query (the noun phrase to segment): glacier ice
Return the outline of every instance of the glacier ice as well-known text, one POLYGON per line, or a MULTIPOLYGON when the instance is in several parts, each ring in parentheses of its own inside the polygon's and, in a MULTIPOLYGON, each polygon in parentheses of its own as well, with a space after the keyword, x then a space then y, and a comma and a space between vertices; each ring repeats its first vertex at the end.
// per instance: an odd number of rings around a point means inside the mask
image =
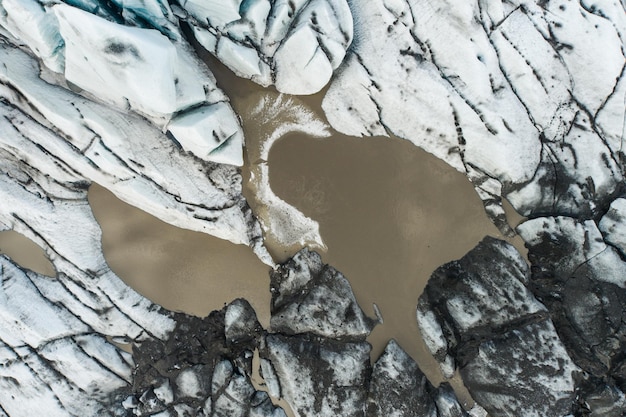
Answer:
MULTIPOLYGON (((14 229, 44 248, 57 272, 54 278, 24 270, 3 255, 0 262, 0 416, 66 415, 238 415, 284 417, 285 413, 252 383, 253 351, 258 350, 270 395, 287 399, 297 415, 367 415, 380 406, 394 415, 412 415, 401 397, 384 404, 376 398, 390 398, 389 389, 412 387, 424 394, 418 405, 438 417, 467 415, 447 385, 433 389, 398 345, 393 343, 372 367, 366 338, 374 322, 365 317, 343 276, 306 249, 272 274, 272 329, 263 329, 246 301, 238 300, 202 319, 169 312, 132 291, 109 269, 102 254, 100 231, 86 200, 88 186, 97 181, 123 199, 168 222, 250 246, 266 264, 275 264, 263 244, 264 235, 287 246, 324 247, 317 223, 275 196, 270 187, 268 162, 271 145, 293 132, 327 138, 333 131, 324 119, 292 98, 268 93, 238 116, 195 50, 196 40, 239 76, 290 94, 313 94, 330 83, 322 105, 330 126, 350 135, 398 135, 429 151, 467 175, 500 230, 511 234, 501 202, 505 196, 519 213, 531 217, 516 229, 529 249, 530 268, 519 254, 502 242, 487 238, 465 257, 438 268, 417 306, 417 320, 429 349, 448 378, 457 370, 476 400, 495 417, 515 415, 622 415, 626 405, 625 326, 626 297, 624 152, 626 15, 623 2, 607 0, 586 1, 476 0, 459 4, 446 0, 307 0, 155 0, 69 1, 2 0, 0 10, 0 230, 14 229), (244 155, 251 171, 256 214, 241 193, 244 155), (120 340, 135 344, 132 356, 113 345, 120 340)), ((486 415, 479 405, 469 415, 486 415)))
MULTIPOLYGON (((175 72, 179 61, 176 48, 167 38, 155 30, 129 27, 111 22, 71 6, 61 4, 54 6, 53 10, 58 20, 60 32, 65 44, 65 66, 64 75, 68 81, 96 96, 112 101, 120 108, 128 107, 150 115, 167 114, 177 111, 175 79, 175 72)), ((198 91, 186 92, 197 97, 199 102, 204 99, 202 85, 198 82, 195 87, 198 91)))
POLYGON ((489 214, 503 231, 510 233, 501 205, 501 196, 506 196, 518 212, 526 216, 552 211, 575 216, 597 214, 619 191, 623 178, 620 159, 624 114, 624 34, 626 27, 623 7, 617 2, 597 2, 471 1, 462 6, 445 1, 378 1, 350 3, 357 27, 353 44, 324 98, 323 107, 330 124, 338 130, 351 135, 393 134, 411 141, 467 175, 483 200, 489 214))
POLYGON ((340 65, 352 40, 353 32, 352 16, 345 0, 326 0, 296 1, 274 0, 231 0, 221 1, 181 0, 180 4, 189 14, 188 22, 200 44, 214 55, 240 77, 247 78, 264 86, 274 85, 278 91, 291 94, 312 94, 318 92, 327 84, 336 68, 340 65))
MULTIPOLYGON (((72 161, 72 169, 91 181, 95 181, 108 188, 120 198, 143 209, 172 224, 194 230, 203 231, 231 241, 255 246, 260 257, 271 263, 262 246, 260 226, 254 218, 241 193, 241 176, 233 166, 205 162, 187 154, 157 128, 143 118, 120 112, 84 98, 63 88, 45 83, 37 77, 37 66, 26 54, 14 48, 2 46, 0 52, 4 56, 5 68, 0 70, 0 78, 5 84, 6 98, 18 107, 5 106, 7 118, 2 120, 3 142, 31 142, 14 148, 20 158, 25 158, 27 146, 45 146, 48 153, 64 161, 72 161), (43 125, 36 122, 29 114, 39 118, 43 125)), ((32 162, 45 172, 50 169, 51 160, 41 159, 32 162)))

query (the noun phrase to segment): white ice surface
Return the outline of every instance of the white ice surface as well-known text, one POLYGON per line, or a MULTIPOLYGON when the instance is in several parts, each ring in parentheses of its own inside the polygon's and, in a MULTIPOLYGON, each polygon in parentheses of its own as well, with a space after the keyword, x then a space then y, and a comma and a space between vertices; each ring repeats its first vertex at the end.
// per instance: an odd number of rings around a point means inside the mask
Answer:
POLYGON ((433 356, 439 356, 446 353, 448 347, 441 326, 432 310, 424 310, 418 307, 416 317, 417 315, 417 323, 420 330, 420 333, 428 349, 433 356))
MULTIPOLYGON (((121 108, 131 108, 143 113, 156 116, 170 114, 181 109, 178 102, 177 91, 178 74, 180 65, 177 48, 168 38, 155 30, 129 27, 111 22, 76 8, 63 4, 59 4, 53 8, 59 22, 60 32, 65 44, 65 77, 72 83, 104 100, 114 103, 121 108)), ((189 97, 195 97, 196 103, 204 100, 203 86, 199 82, 192 86, 185 80, 195 91, 188 91, 183 105, 189 105, 189 97)))
POLYGON ((198 379, 198 375, 191 369, 184 369, 178 376, 175 381, 177 388, 177 395, 180 397, 191 397, 193 398, 200 397, 200 385, 201 383, 198 379))
POLYGON ((356 136, 391 134, 407 139, 466 174, 478 188, 487 181, 500 181, 503 190, 481 195, 492 214, 504 213, 492 205, 503 191, 517 210, 526 215, 551 209, 575 215, 596 208, 592 199, 612 195, 622 180, 617 153, 623 142, 625 97, 623 38, 626 31, 625 12, 618 2, 594 2, 592 7, 583 3, 551 2, 547 8, 530 1, 456 3, 449 1, 372 0, 350 3, 356 24, 354 41, 342 65, 337 71, 323 102, 323 107, 330 124, 339 131, 356 136), (558 179, 562 195, 553 192, 548 186, 558 179))
POLYGON ((264 86, 274 84, 278 91, 291 94, 313 94, 322 89, 329 81, 333 72, 341 63, 352 40, 353 26, 352 17, 346 0, 275 1, 271 0, 250 0, 243 2, 239 0, 212 1, 185 0, 181 4, 192 17, 193 32, 200 43, 239 76, 249 79, 264 86))
POLYGON ((619 242, 620 236, 620 229, 623 222, 620 211, 623 207, 623 199, 617 199, 609 211, 601 220, 599 229, 593 220, 581 221, 568 217, 546 217, 529 220, 519 225, 517 229, 521 237, 531 246, 537 245, 546 241, 561 242, 572 248, 568 255, 560 259, 558 267, 561 272, 565 274, 574 275, 582 266, 589 268, 590 278, 600 281, 611 283, 626 289, 626 265, 619 253, 621 249, 619 242), (610 246, 605 243, 604 239, 614 245, 610 246), (604 233, 604 238, 600 230, 604 233), (614 237, 614 241, 610 240, 614 237))
POLYGON ((191 110, 176 117, 168 124, 167 128, 181 145, 186 150, 205 160, 239 166, 243 165, 243 137, 237 120, 232 117, 232 109, 225 103, 218 103, 211 105, 191 110))
POLYGON ((29 47, 42 61, 50 70, 62 74, 64 70, 64 49, 63 40, 59 32, 59 26, 56 17, 42 8, 41 4, 34 0, 4 0, 0 5, 0 23, 14 36, 29 47))

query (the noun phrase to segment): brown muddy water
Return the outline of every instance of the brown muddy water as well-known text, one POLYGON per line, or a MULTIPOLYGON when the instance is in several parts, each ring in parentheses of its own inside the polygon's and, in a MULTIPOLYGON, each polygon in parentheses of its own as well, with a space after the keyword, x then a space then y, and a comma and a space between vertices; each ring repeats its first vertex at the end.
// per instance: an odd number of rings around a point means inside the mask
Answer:
MULTIPOLYGON (((269 153, 269 182, 274 193, 320 224, 320 234, 327 247, 322 259, 341 271, 348 278, 363 309, 370 315, 374 315, 373 304, 377 303, 385 322, 377 326, 368 340, 373 346, 372 358, 377 358, 390 338, 394 338, 420 365, 434 383, 442 380, 435 364, 421 340, 415 318, 416 303, 431 273, 443 263, 462 257, 486 235, 504 238, 485 216, 482 204, 466 177, 407 141, 395 138, 352 138, 333 132, 329 137, 321 139, 294 133, 286 135, 276 142, 269 153)), ((173 227, 119 200, 102 187, 94 184, 89 190, 89 201, 102 228, 104 254, 111 268, 132 287, 145 296, 167 308, 202 316, 239 297, 247 298, 256 310, 263 325, 269 325, 269 269, 247 248, 203 234, 173 227)), ((265 126, 246 124, 246 112, 265 94, 275 94, 250 83, 236 78, 212 59, 205 56, 221 87, 231 98, 233 106, 242 119, 248 147, 258 146, 265 126)), ((50 270, 25 258, 25 254, 36 253, 41 261, 41 249, 13 244, 16 237, 10 231, 0 234, 0 248, 26 267, 49 274, 50 270)), ((246 195, 255 209, 254 188, 249 177, 254 164, 249 161, 243 172, 247 184, 246 195)), ((268 248, 280 262, 298 248, 284 248, 275 242, 268 248)), ((319 96, 303 98, 302 103, 311 107, 322 119, 319 96)), ((507 211, 513 227, 521 219, 511 209, 507 211)), ((525 250, 520 238, 508 239, 525 255, 525 250)))

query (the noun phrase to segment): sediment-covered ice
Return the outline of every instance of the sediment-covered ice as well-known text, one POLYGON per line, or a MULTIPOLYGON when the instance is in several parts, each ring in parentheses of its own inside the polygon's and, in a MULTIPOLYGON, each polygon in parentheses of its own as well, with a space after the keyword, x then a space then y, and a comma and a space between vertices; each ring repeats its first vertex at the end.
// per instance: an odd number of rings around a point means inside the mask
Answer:
POLYGON ((350 339, 362 339, 370 333, 375 323, 365 315, 358 304, 348 281, 340 272, 328 265, 324 265, 319 254, 304 248, 288 262, 278 267, 276 271, 272 272, 270 285, 272 296, 271 311, 272 315, 270 324, 272 331, 284 334, 294 334, 311 333, 329 338, 350 339))
MULTIPOLYGON (((626 365, 622 353, 626 345, 626 327, 624 323, 624 313, 626 306, 626 263, 617 249, 604 243, 602 236, 593 221, 582 221, 565 217, 548 217, 530 220, 517 227, 529 250, 529 259, 533 267, 533 281, 536 293, 544 302, 569 353, 576 363, 588 373, 608 384, 610 392, 616 385, 623 392, 626 388, 626 365)), ((604 386, 600 384, 587 389, 595 390, 604 386)))
POLYGON ((246 78, 264 86, 275 85, 278 91, 291 94, 312 94, 321 90, 329 81, 335 68, 341 63, 352 40, 353 22, 348 3, 344 0, 285 1, 281 0, 232 0, 220 1, 180 0, 179 4, 190 14, 185 20, 189 23, 198 42, 240 77, 246 78))
MULTIPOLYGON (((107 266, 101 249, 100 230, 86 201, 89 184, 99 182, 120 197, 170 223, 249 245, 267 264, 274 264, 264 247, 260 224, 242 195, 243 130, 225 95, 186 39, 190 35, 238 75, 287 93, 308 94, 320 91, 338 68, 322 104, 328 120, 335 129, 351 135, 397 135, 413 142, 467 175, 500 230, 510 233, 501 204, 504 195, 527 220, 516 229, 528 247, 531 266, 508 244, 488 238, 463 258, 438 268, 418 303, 417 320, 428 347, 448 378, 458 370, 471 395, 493 416, 622 416, 626 407, 626 320, 624 155, 626 14, 623 3, 612 1, 472 1, 468 2, 387 0, 357 1, 184 0, 171 4, 162 0, 41 2, 33 0, 3 0, 0 11, 0 230, 16 230, 44 248, 56 271, 54 279, 24 269, 0 255, 0 416, 134 415, 139 416, 212 415, 285 417, 268 395, 288 401, 297 416, 436 415, 440 417, 465 416, 449 386, 431 387, 413 361, 393 341, 372 368, 366 338, 375 323, 363 314, 345 277, 307 249, 272 272, 272 328, 263 330, 248 302, 238 300, 202 319, 161 309, 126 286, 107 266), (254 350, 258 352, 269 394, 256 389, 252 379, 254 350), (132 356, 113 344, 119 342, 135 344, 132 356)), ((274 142, 293 132, 324 138, 333 132, 314 112, 290 98, 265 94, 255 108, 241 114, 259 144, 247 149, 253 188, 266 236, 286 246, 324 246, 317 223, 274 195, 269 185, 269 151, 274 142)))
POLYGON ((626 199, 620 198, 612 202, 610 208, 600 221, 598 226, 603 235, 605 241, 613 246, 620 251, 623 256, 626 256, 626 199))
POLYGON ((449 385, 445 384, 437 388, 433 387, 414 361, 395 341, 391 340, 387 345, 383 353, 374 364, 367 403, 366 417, 388 416, 407 417, 464 417, 468 415, 458 401, 453 391, 449 385))
POLYGON ((253 417, 286 417, 284 410, 273 405, 267 393, 254 388, 251 380, 253 351, 260 346, 262 334, 254 311, 245 300, 237 299, 219 311, 214 311, 204 318, 193 317, 180 314, 175 315, 176 327, 166 338, 145 340, 136 345, 133 352, 136 363, 131 388, 124 391, 126 397, 124 403, 128 415, 143 416, 165 415, 170 416, 230 416, 253 417), (238 318, 237 323, 233 323, 234 318, 238 318))
POLYGON ((444 265, 434 272, 418 303, 418 324, 432 353, 441 364, 444 372, 448 378, 458 369, 472 397, 493 416, 566 416, 574 405, 576 389, 576 374, 579 370, 570 357, 551 320, 546 307, 537 300, 528 288, 528 265, 510 244, 491 238, 486 238, 461 259, 444 265))
POLYGON ((367 393, 367 383, 370 370, 369 358, 370 346, 367 342, 341 342, 309 335, 297 336, 269 335, 266 339, 266 348, 261 351, 262 356, 272 364, 280 384, 281 395, 290 405, 296 417, 305 417, 313 415, 324 417, 335 417, 362 416, 367 393))

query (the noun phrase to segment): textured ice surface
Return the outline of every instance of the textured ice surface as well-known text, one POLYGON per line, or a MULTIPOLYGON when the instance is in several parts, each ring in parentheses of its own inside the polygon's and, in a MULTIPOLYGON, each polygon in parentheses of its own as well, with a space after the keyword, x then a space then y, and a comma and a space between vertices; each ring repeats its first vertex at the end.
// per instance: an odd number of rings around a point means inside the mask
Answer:
POLYGON ((274 406, 266 392, 256 390, 251 382, 253 350, 258 349, 261 338, 261 330, 254 312, 245 300, 236 300, 219 311, 215 311, 204 318, 193 317, 180 314, 175 315, 177 326, 166 338, 146 340, 134 347, 135 366, 132 390, 126 390, 125 408, 135 416, 151 416, 155 415, 184 416, 286 417, 282 408, 274 406), (237 317, 237 323, 232 322, 237 317))
POLYGON ((598 225, 604 237, 604 240, 618 249, 624 257, 626 254, 626 199, 620 198, 612 202, 609 210, 601 220, 598 225))
POLYGON ((48 68, 59 73, 63 73, 65 64, 64 53, 64 42, 60 34, 58 22, 55 15, 48 12, 35 0, 4 0, 0 6, 0 21, 2 25, 11 35, 25 43, 48 68))
MULTIPOLYGON (((527 221, 517 228, 526 241, 529 249, 529 259, 533 267, 533 279, 536 294, 541 298, 550 311, 553 320, 562 340, 576 364, 595 377, 607 380, 609 392, 617 385, 622 391, 626 388, 626 365, 622 353, 626 345, 626 328, 624 322, 626 303, 626 292, 625 288, 626 264, 617 249, 604 243, 594 221, 582 221, 565 217, 547 217, 527 221)), ((595 391, 598 387, 587 387, 586 391, 595 391)))
POLYGON ((212 105, 201 107, 187 112, 173 119, 168 125, 168 130, 184 149, 203 159, 215 162, 239 166, 243 165, 243 156, 241 151, 243 146, 243 134, 236 119, 232 117, 232 109, 225 103, 217 103, 212 105))
POLYGON ((2 367, 0 374, 0 404, 9 416, 27 416, 45 411, 46 415, 62 416, 77 415, 119 415, 122 411, 121 398, 115 393, 130 387, 133 362, 131 356, 109 343, 105 336, 135 340, 166 337, 176 325, 170 313, 153 304, 132 290, 113 274, 104 261, 100 241, 100 230, 89 208, 84 181, 73 173, 69 166, 58 163, 46 175, 35 169, 27 173, 28 161, 45 160, 46 156, 40 148, 23 145, 23 150, 30 156, 20 160, 3 149, 2 158, 0 223, 5 228, 11 228, 30 238, 44 248, 57 272, 53 278, 22 270, 6 257, 1 257, 0 315, 3 331, 0 337, 0 360, 2 367), (69 218, 72 226, 71 239, 63 238, 67 233, 69 218))
POLYGON ((1 89, 9 103, 1 105, 6 116, 0 122, 0 128, 4 134, 1 140, 18 160, 33 158, 31 164, 43 172, 57 170, 54 157, 71 165, 71 171, 83 181, 94 181, 108 188, 120 198, 174 225, 204 232, 238 243, 248 244, 254 247, 261 258, 272 263, 262 246, 260 225, 254 218, 241 193, 241 176, 234 167, 202 161, 184 152, 155 126, 137 115, 125 114, 98 103, 91 101, 60 87, 48 84, 37 77, 37 64, 24 53, 9 46, 0 46, 4 64, 0 71, 1 89), (34 159, 37 154, 47 156, 34 159))
POLYGON ((375 1, 350 3, 356 24, 354 43, 325 96, 323 107, 331 125, 342 132, 357 136, 393 134, 409 140, 467 174, 485 203, 488 212, 503 231, 507 231, 499 197, 504 194, 521 214, 556 212, 575 215, 597 213, 599 205, 605 205, 620 186, 622 175, 620 158, 624 121, 623 41, 626 28, 623 5, 618 2, 596 2, 470 1, 460 5, 445 1, 375 1))
POLYGON ((180 5, 189 13, 188 20, 198 41, 208 50, 240 77, 247 78, 264 86, 275 85, 278 91, 291 94, 310 94, 318 92, 328 83, 334 70, 341 63, 352 40, 353 28, 352 16, 346 0, 312 0, 308 1, 260 0, 213 0, 209 1, 195 0, 179 0, 180 5))
POLYGON ((383 416, 396 417, 463 417, 467 415, 459 403, 450 387, 445 386, 435 389, 429 382, 413 360, 395 341, 391 339, 384 352, 374 365, 367 404, 367 411, 366 416, 371 417, 383 416))
POLYGON ((269 335, 266 339, 266 348, 260 353, 272 363, 281 387, 281 395, 290 405, 296 417, 318 416, 323 417, 335 417, 362 416, 367 393, 367 380, 370 369, 369 359, 370 345, 364 342, 346 343, 310 336, 295 336, 269 335))
MULTIPOLYGON (((164 36, 156 30, 129 27, 111 22, 76 8, 61 3, 53 9, 58 20, 60 31, 65 47, 65 76, 68 81, 103 99, 113 101, 120 107, 128 106, 149 114, 168 114, 178 110, 176 101, 175 72, 179 60, 175 46, 164 36)), ((196 95, 201 102, 204 98, 202 85, 198 83, 196 95)))
POLYGON ((607 246, 595 222, 591 220, 581 221, 567 217, 548 217, 529 220, 518 226, 518 231, 528 246, 532 248, 541 248, 545 253, 545 258, 541 259, 542 255, 535 259, 542 264, 542 268, 548 267, 557 279, 566 279, 580 271, 581 267, 585 268, 587 274, 591 274, 592 279, 611 283, 626 289, 626 265, 621 258, 618 251, 613 246, 607 246), (544 264, 546 258, 552 260, 548 266, 544 264), (564 256, 558 257, 554 255, 558 253, 564 256))
POLYGON ((435 333, 429 337, 433 340, 429 345, 439 350, 443 344, 441 340, 441 327, 437 326, 433 312, 428 309, 441 304, 450 320, 447 324, 451 326, 456 334, 462 335, 473 332, 480 333, 484 331, 489 332, 523 316, 540 315, 545 312, 545 307, 537 301, 526 286, 528 272, 528 267, 519 253, 510 244, 487 237, 475 248, 459 261, 454 261, 443 266, 434 272, 425 291, 424 306, 418 307, 420 320, 418 320, 423 333, 435 333))
MULTIPOLYGON (((129 289, 107 268, 100 245, 100 232, 86 201, 88 184, 99 182, 121 198, 173 224, 252 246, 263 261, 273 264, 262 244, 261 227, 241 194, 242 129, 225 96, 185 38, 191 34, 238 75, 286 93, 310 94, 323 88, 338 68, 322 107, 334 128, 354 136, 398 134, 466 173, 500 230, 509 232, 500 199, 505 195, 519 212, 532 218, 517 229, 528 246, 532 268, 508 245, 488 238, 462 259, 439 268, 418 304, 417 319, 427 344, 448 377, 458 369, 473 396, 494 416, 621 416, 625 410, 626 285, 623 147, 626 93, 624 57, 626 18, 623 1, 431 1, 382 0, 358 1, 181 0, 178 4, 157 0, 67 1, 3 0, 0 9, 0 230, 17 230, 43 247, 55 267, 55 279, 24 270, 0 256, 0 416, 135 415, 285 416, 251 381, 253 350, 258 349, 269 392, 290 402, 298 416, 365 416, 367 405, 372 415, 407 416, 422 409, 436 417, 465 415, 448 386, 432 389, 412 361, 392 342, 372 370, 366 338, 373 323, 363 315, 344 276, 306 250, 273 274, 272 335, 262 329, 248 303, 239 300, 203 319, 167 312, 129 289), (134 357, 122 352, 107 339, 135 343, 134 357)), ((318 137, 332 134, 324 121, 289 98, 267 96, 245 117, 267 128, 258 149, 247 149, 265 234, 284 245, 323 245, 317 224, 273 194, 269 185, 268 152, 277 139, 296 132, 318 137)))
POLYGON ((546 321, 510 331, 483 343, 478 348, 478 355, 461 369, 463 379, 475 399, 493 416, 517 416, 522 415, 531 417, 562 416, 568 415, 573 403, 575 385, 574 374, 578 369, 572 362, 559 339, 551 322, 546 321))

